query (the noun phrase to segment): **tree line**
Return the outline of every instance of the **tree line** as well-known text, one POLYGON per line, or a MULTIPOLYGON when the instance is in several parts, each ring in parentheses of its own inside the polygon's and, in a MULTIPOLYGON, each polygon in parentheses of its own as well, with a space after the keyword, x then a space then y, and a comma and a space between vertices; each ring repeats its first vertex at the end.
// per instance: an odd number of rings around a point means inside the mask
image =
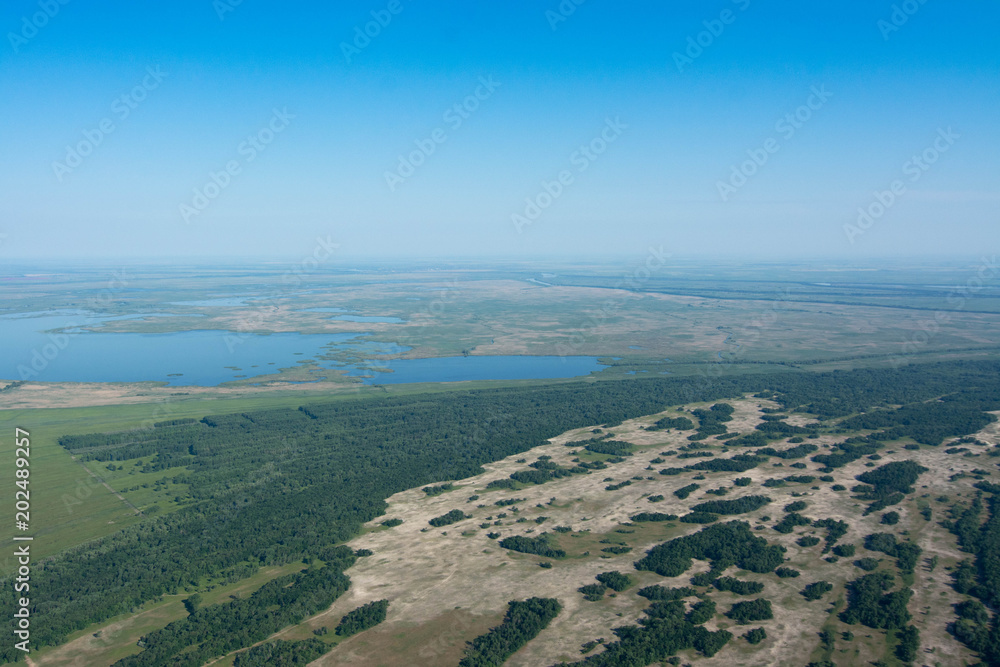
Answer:
POLYGON ((338 636, 348 637, 375 626, 385 620, 390 601, 383 599, 367 603, 349 612, 343 616, 335 630, 338 636))
POLYGON ((562 608, 561 604, 555 599, 534 597, 523 601, 510 601, 502 623, 470 642, 463 658, 459 663, 459 667, 493 667, 503 664, 513 654, 547 627, 550 622, 558 615, 562 608))

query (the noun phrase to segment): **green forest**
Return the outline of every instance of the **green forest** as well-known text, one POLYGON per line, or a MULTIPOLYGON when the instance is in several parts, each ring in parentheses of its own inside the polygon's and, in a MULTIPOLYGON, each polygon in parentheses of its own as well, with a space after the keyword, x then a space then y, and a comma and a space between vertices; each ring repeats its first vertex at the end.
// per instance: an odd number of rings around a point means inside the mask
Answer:
POLYGON ((234 667, 284 667, 303 666, 326 653, 330 649, 329 645, 317 639, 296 641, 287 641, 281 640, 263 643, 237 655, 234 662, 234 667))
POLYGON ((511 601, 502 623, 470 642, 459 667, 492 667, 503 664, 509 657, 549 625, 552 619, 558 615, 562 608, 558 600, 543 598, 531 598, 524 601, 511 601))
POLYGON ((952 509, 953 520, 946 523, 956 536, 962 549, 972 555, 973 561, 962 561, 953 573, 955 591, 974 597, 956 606, 959 618, 951 630, 958 639, 983 656, 989 664, 1000 664, 1000 592, 1000 498, 995 494, 1000 488, 995 485, 984 486, 976 485, 989 490, 987 507, 988 513, 983 522, 983 495, 978 495, 969 506, 957 505, 952 509))
POLYGON ((389 604, 388 600, 383 599, 367 603, 351 611, 341 619, 335 631, 336 635, 347 637, 379 624, 385 619, 389 604))
MULTIPOLYGON (((69 550, 38 564, 32 575, 33 646, 60 644, 69 634, 169 594, 189 594, 211 584, 245 578, 263 566, 308 561, 306 571, 242 599, 198 608, 187 618, 145 636, 141 653, 118 662, 120 666, 193 664, 254 643, 329 604, 350 586, 345 572, 355 557, 336 548, 386 511, 385 499, 402 490, 426 487, 428 496, 448 492, 444 482, 482 473, 481 465, 526 451, 570 429, 599 425, 611 428, 627 419, 656 413, 684 403, 720 401, 763 391, 788 412, 800 411, 823 425, 847 416, 841 426, 876 430, 868 436, 849 438, 829 453, 819 454, 807 443, 781 453, 775 450, 702 461, 680 470, 744 470, 768 459, 808 456, 830 471, 903 438, 934 446, 948 436, 968 436, 994 419, 985 411, 1000 409, 1000 363, 956 362, 822 373, 796 372, 710 378, 654 378, 379 397, 162 422, 148 430, 63 436, 59 443, 80 460, 119 464, 145 458, 144 469, 165 472, 165 485, 176 485, 181 508, 69 550)), ((784 559, 780 548, 753 534, 745 522, 719 523, 650 550, 636 565, 670 577, 685 572, 693 559, 730 562, 753 572, 772 572, 784 559)), ((858 496, 877 505, 909 490, 917 469, 881 467, 859 478, 858 496)), ((872 608, 882 609, 880 627, 904 628, 907 624, 893 604, 873 595, 882 580, 854 581, 848 591, 850 618, 874 618, 872 608)), ((969 544, 978 591, 995 585, 993 534, 969 544)), ((701 437, 731 421, 732 407, 716 402, 712 408, 693 411, 701 437)), ((685 630, 688 643, 708 654, 722 638, 698 626, 685 630)), ((588 441, 588 450, 625 457, 633 452, 612 439, 588 441)), ((501 546, 558 558, 561 550, 533 541, 515 545, 503 539, 501 546)), ((543 481, 562 474, 586 474, 591 468, 550 470, 544 464, 522 471, 543 481)), ((907 547, 872 542, 905 564, 907 547)), ((779 418, 759 433, 764 441, 784 429, 779 418)), ((13 586, 3 581, 0 598, 13 609, 13 586)), ((20 652, 4 645, 0 660, 20 660, 20 652)), ((739 508, 740 500, 705 503, 714 508, 739 508)), ((789 512, 779 525, 799 525, 799 515, 789 512)), ((631 635, 619 641, 628 648, 644 641, 631 635)), ((747 445, 735 437, 726 446, 747 445)))
POLYGON ((753 535, 750 525, 739 520, 727 523, 714 525, 692 534, 672 540, 657 546, 647 552, 646 556, 635 563, 636 569, 653 571, 662 576, 668 577, 679 576, 692 567, 694 559, 711 561, 714 570, 721 563, 758 573, 771 572, 784 561, 784 548, 777 545, 769 545, 764 538, 753 535))

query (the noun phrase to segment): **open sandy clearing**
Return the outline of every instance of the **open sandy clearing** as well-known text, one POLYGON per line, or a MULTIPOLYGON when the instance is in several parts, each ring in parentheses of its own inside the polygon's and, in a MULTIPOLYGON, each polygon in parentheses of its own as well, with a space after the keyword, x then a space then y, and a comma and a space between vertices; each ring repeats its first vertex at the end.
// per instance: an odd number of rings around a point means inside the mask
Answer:
MULTIPOLYGON (((384 598, 392 601, 385 623, 347 640, 313 665, 455 665, 465 643, 500 621, 509 600, 538 596, 558 598, 564 609, 548 628, 505 663, 515 667, 534 667, 581 659, 580 645, 601 638, 613 640, 612 628, 637 622, 648 602, 634 593, 644 585, 683 586, 708 564, 700 561, 680 577, 666 578, 633 569, 633 562, 654 545, 701 528, 686 524, 629 524, 630 515, 643 511, 683 514, 694 504, 716 498, 705 491, 727 486, 726 500, 763 493, 774 501, 757 511, 732 517, 754 523, 769 543, 785 546, 787 565, 803 572, 795 580, 728 570, 725 574, 764 584, 762 596, 774 602, 775 619, 743 627, 721 616, 740 596, 712 591, 720 613, 705 627, 727 629, 737 637, 711 659, 686 651, 680 658, 702 665, 802 665, 804 656, 818 656, 820 629, 834 629, 839 638, 829 658, 840 666, 879 659, 887 651, 883 632, 843 624, 836 618, 844 597, 844 584, 863 573, 847 562, 827 563, 820 546, 804 548, 795 543, 803 535, 825 536, 825 530, 806 526, 784 536, 770 529, 788 502, 804 499, 808 518, 841 518, 851 525, 839 544, 856 544, 859 556, 878 556, 888 568, 895 560, 862 548, 864 535, 885 531, 878 514, 863 516, 864 504, 824 483, 762 488, 764 480, 796 474, 819 475, 811 461, 805 469, 788 469, 793 461, 767 463, 744 473, 706 473, 695 493, 681 502, 672 492, 691 483, 697 472, 673 476, 657 475, 656 468, 685 465, 701 459, 678 460, 661 454, 688 444, 685 432, 647 431, 643 428, 662 416, 679 416, 675 408, 661 414, 632 420, 603 432, 641 447, 634 455, 601 470, 513 490, 485 488, 489 482, 505 478, 542 456, 567 467, 584 451, 564 444, 594 437, 591 427, 567 432, 528 453, 489 464, 483 475, 453 482, 454 489, 432 497, 415 488, 390 497, 388 513, 368 526, 372 531, 352 541, 351 547, 375 552, 350 569, 352 588, 327 611, 274 636, 287 639, 311 637, 309 631, 324 625, 332 630, 343 614, 367 602, 384 598), (569 553, 565 559, 552 560, 503 550, 487 534, 536 536, 557 526, 572 527, 573 533, 557 535, 557 543, 569 553), (587 602, 576 589, 609 569, 632 575, 636 586, 597 602, 587 602), (808 603, 798 593, 807 583, 824 580, 835 584, 833 593, 808 603), (427 521, 457 508, 470 517, 442 528, 431 528, 427 521), (768 639, 753 648, 738 636, 757 625, 766 628, 768 639), (614 555, 599 550, 614 543, 632 545, 631 553, 614 555), (751 477, 750 486, 733 487, 732 477, 751 477), (390 517, 404 522, 388 530, 379 524, 390 517), (496 507, 496 500, 518 498, 513 506, 496 507), (854 631, 854 642, 839 640, 844 631, 854 631), (632 483, 610 492, 604 487, 627 481, 632 483), (649 503, 652 494, 666 496, 663 502, 649 503), (550 570, 538 566, 541 561, 553 562, 550 570)), ((973 479, 952 481, 951 476, 983 467, 982 460, 946 454, 942 447, 912 451, 887 448, 878 464, 916 458, 932 470, 921 477, 916 492, 895 509, 903 515, 901 525, 928 556, 939 555, 941 561, 934 572, 918 565, 910 610, 922 634, 923 649, 940 664, 959 664, 974 657, 944 629, 954 616, 949 605, 959 600, 944 569, 961 557, 950 534, 920 516, 917 505, 932 507, 935 519, 943 518, 945 504, 935 500, 940 496, 971 495, 973 479)), ((766 400, 749 398, 730 402, 737 409, 728 428, 745 432, 760 422, 761 408, 775 406, 766 400)), ((863 459, 835 471, 835 481, 848 486, 872 463, 863 459)), ((810 441, 823 448, 842 437, 825 436, 810 441)), ((993 424, 979 436, 993 444, 996 428, 993 424)), ((723 443, 710 440, 718 457, 723 443)), ((733 447, 729 455, 746 452, 733 447)))

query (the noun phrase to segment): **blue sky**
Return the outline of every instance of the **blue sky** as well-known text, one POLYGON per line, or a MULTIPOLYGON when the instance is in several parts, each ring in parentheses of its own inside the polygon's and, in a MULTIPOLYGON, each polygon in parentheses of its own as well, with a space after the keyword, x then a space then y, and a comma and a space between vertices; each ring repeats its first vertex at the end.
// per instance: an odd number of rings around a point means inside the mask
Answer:
POLYGON ((514 3, 410 0, 295 4, 258 0, 148 2, 10 1, 0 11, 0 151, 0 257, 297 256, 312 250, 317 236, 334 238, 346 256, 577 256, 642 254, 652 244, 682 255, 754 257, 973 255, 997 246, 1000 42, 994 37, 1000 6, 995 2, 865 0, 823 4, 754 0, 691 2, 526 1, 514 3), (375 37, 355 39, 366 27, 375 37))

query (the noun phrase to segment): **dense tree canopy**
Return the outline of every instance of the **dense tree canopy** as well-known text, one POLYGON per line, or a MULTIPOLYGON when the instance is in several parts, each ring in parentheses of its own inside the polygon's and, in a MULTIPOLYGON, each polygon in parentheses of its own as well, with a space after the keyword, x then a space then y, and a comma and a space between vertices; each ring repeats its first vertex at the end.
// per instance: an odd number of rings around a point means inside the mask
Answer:
POLYGON ((595 576, 597 580, 617 592, 622 592, 632 586, 634 582, 630 576, 617 571, 608 571, 595 576))
POLYGON ((746 522, 734 521, 707 527, 696 533, 671 540, 648 551, 645 557, 635 563, 636 569, 653 571, 662 576, 679 576, 691 567, 694 559, 716 561, 736 565, 743 569, 759 573, 771 572, 784 561, 784 549, 776 545, 769 545, 765 539, 755 536, 746 522))
POLYGON ((918 545, 908 542, 899 541, 894 534, 882 533, 877 533, 865 536, 864 547, 869 550, 881 552, 897 558, 897 565, 903 574, 912 573, 923 550, 918 545))
POLYGON ((678 417, 674 418, 666 417, 656 421, 653 425, 647 427, 647 431, 654 431, 667 429, 690 430, 694 428, 694 424, 688 417, 678 417))
POLYGON ((523 601, 510 601, 503 622, 489 631, 470 642, 458 667, 494 667, 502 664, 521 647, 536 636, 558 615, 562 608, 560 603, 555 599, 534 597, 523 601))
POLYGON ((749 495, 737 499, 729 500, 717 500, 709 501, 697 504, 692 507, 692 511, 713 513, 723 515, 728 515, 739 514, 754 511, 766 505, 772 501, 770 497, 758 495, 749 495))
POLYGON ((740 580, 732 577, 721 577, 713 581, 714 587, 721 591, 726 591, 734 593, 738 595, 750 595, 757 594, 763 591, 764 585, 760 582, 740 580))
POLYGON ((299 641, 292 641, 278 640, 257 645, 247 651, 237 654, 234 663, 234 667, 283 667, 304 666, 326 653, 333 647, 317 639, 308 639, 299 641))
POLYGON ((796 512, 787 512, 781 521, 774 526, 775 530, 781 533, 786 534, 793 532, 794 528, 798 526, 810 525, 813 521, 796 512))
POLYGON ((833 590, 833 585, 826 581, 820 581, 818 582, 810 583, 801 591, 801 595, 807 600, 811 601, 820 599, 822 597, 827 593, 833 590))
POLYGON ((726 616, 740 624, 745 624, 756 621, 773 619, 773 613, 770 600, 762 598, 748 601, 742 601, 734 604, 726 614, 726 616))
MULTIPOLYGON (((977 496, 969 506, 958 505, 951 510, 956 520, 947 524, 956 535, 963 549, 974 555, 974 562, 963 561, 953 570, 954 586, 959 592, 973 595, 995 611, 1000 609, 1000 499, 991 489, 987 505, 989 512, 985 522, 980 519, 984 508, 981 496, 977 496)), ((959 618, 952 630, 956 637, 983 657, 988 664, 1000 664, 1000 617, 977 600, 965 601, 957 607, 959 618)), ((979 486, 988 490, 992 487, 979 486)))
POLYGON ((239 598, 227 603, 202 607, 184 618, 145 635, 141 641, 143 652, 124 658, 115 663, 115 667, 198 667, 211 658, 243 647, 264 639, 284 626, 295 623, 326 608, 348 589, 349 580, 342 570, 355 562, 352 550, 339 546, 336 552, 326 555, 330 560, 325 566, 309 569, 299 574, 287 575, 270 581, 247 598, 239 598), (186 650, 190 646, 197 646, 196 650, 186 650))
POLYGON ((670 588, 664 587, 660 585, 652 585, 640 589, 637 594, 652 601, 666 601, 679 600, 686 597, 696 596, 697 592, 696 589, 690 587, 670 588))
POLYGON ((643 512, 631 516, 630 520, 634 522, 663 522, 676 520, 679 516, 675 514, 643 512))
POLYGON ((701 488, 699 484, 693 483, 677 489, 673 492, 675 496, 682 500, 685 499, 692 493, 698 489, 701 488))
POLYGON ((848 596, 848 607, 840 616, 842 621, 849 624, 861 624, 878 629, 895 629, 904 627, 911 619, 906 606, 913 592, 909 589, 888 592, 893 587, 894 576, 887 572, 878 572, 865 575, 847 584, 848 596))
POLYGON ((389 605, 389 600, 383 599, 367 603, 347 613, 340 621, 335 631, 337 635, 345 637, 350 636, 374 626, 384 621, 389 605))
POLYGON ((544 533, 537 537, 527 537, 520 535, 511 536, 500 540, 499 545, 503 548, 518 552, 542 556, 548 558, 563 558, 567 554, 564 550, 551 546, 549 536, 544 533))
POLYGON ((690 470, 698 470, 716 472, 744 472, 767 462, 767 457, 740 454, 727 459, 715 459, 707 461, 702 461, 685 467, 690 470))
POLYGON ((431 519, 427 522, 434 527, 441 527, 452 524, 470 517, 460 510, 454 509, 443 515, 431 519))

